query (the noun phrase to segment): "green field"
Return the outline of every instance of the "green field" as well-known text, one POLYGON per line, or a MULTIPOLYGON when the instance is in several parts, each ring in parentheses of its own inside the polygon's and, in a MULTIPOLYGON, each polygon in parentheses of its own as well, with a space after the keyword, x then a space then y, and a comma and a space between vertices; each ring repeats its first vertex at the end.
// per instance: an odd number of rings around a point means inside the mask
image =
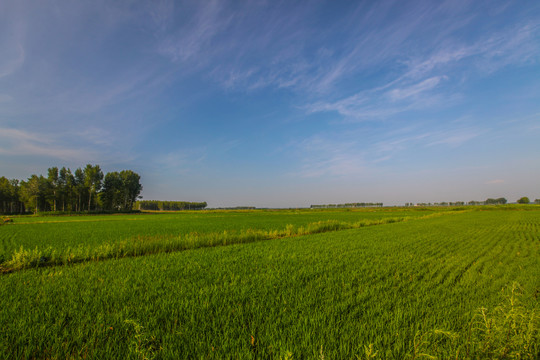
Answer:
POLYGON ((267 233, 286 229, 287 225, 297 228, 320 222, 345 225, 361 222, 366 225, 383 221, 399 221, 433 214, 433 210, 407 211, 400 209, 370 209, 353 211, 319 210, 263 211, 219 211, 164 213, 158 214, 150 213, 123 215, 84 216, 15 217, 9 227, 0 228, 0 260, 8 261, 14 257, 26 263, 20 265, 24 267, 34 261, 46 259, 47 263, 67 263, 82 260, 128 256, 132 254, 163 252, 210 245, 221 240, 226 232, 227 242, 247 242, 260 239, 261 237, 274 238, 279 236, 267 233))
POLYGON ((140 237, 138 242, 157 238, 180 242, 178 234, 200 236, 200 246, 130 254, 106 260, 88 258, 75 264, 59 265, 37 262, 30 268, 0 274, 0 359, 38 358, 229 359, 364 359, 371 348, 377 359, 425 358, 425 354, 443 358, 537 358, 540 353, 538 328, 540 320, 540 208, 499 208, 486 211, 391 210, 367 211, 292 211, 214 212, 71 217, 16 218, 14 223, 0 227, 4 265, 19 248, 52 249, 64 254, 79 246, 89 249, 140 237), (254 238, 244 243, 218 242, 203 247, 204 233, 231 239, 258 230, 278 236, 254 238), (347 229, 346 224, 365 224, 347 229))

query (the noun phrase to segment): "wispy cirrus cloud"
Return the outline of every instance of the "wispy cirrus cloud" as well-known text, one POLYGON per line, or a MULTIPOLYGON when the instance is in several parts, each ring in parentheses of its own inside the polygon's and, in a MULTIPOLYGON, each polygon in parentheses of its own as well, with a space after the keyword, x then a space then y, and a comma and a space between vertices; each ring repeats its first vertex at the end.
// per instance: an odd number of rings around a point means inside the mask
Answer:
POLYGON ((134 156, 128 149, 115 146, 117 139, 104 129, 88 127, 87 129, 75 132, 70 131, 56 132, 52 133, 36 132, 14 128, 0 128, 0 154, 14 158, 23 157, 46 158, 56 161, 61 161, 78 166, 85 163, 99 161, 104 165, 120 161, 129 162, 133 160, 134 156))
POLYGON ((180 149, 159 154, 156 155, 153 160, 154 164, 159 168, 159 171, 167 170, 172 171, 177 174, 183 174, 192 172, 206 160, 207 156, 207 149, 203 147, 198 148, 180 149))
POLYGON ((461 126, 441 125, 436 129, 432 128, 427 131, 422 131, 422 126, 414 126, 385 133, 367 132, 362 128, 351 128, 346 132, 337 132, 314 135, 290 146, 299 157, 302 165, 300 169, 296 174, 299 176, 312 178, 323 177, 360 176, 367 173, 373 173, 382 165, 406 154, 421 152, 427 153, 436 149, 454 149, 465 144, 478 137, 486 134, 487 130, 475 128, 465 123, 461 126))
MULTIPOLYGON (((455 64, 473 58, 478 67, 496 69, 507 64, 529 61, 539 54, 538 47, 531 44, 538 35, 538 23, 531 22, 492 32, 474 34, 466 43, 457 34, 472 26, 478 15, 467 12, 476 6, 474 1, 463 1, 458 7, 451 1, 429 4, 414 3, 396 15, 394 2, 384 2, 361 3, 344 15, 339 24, 316 29, 312 23, 318 11, 324 11, 316 5, 288 7, 286 12, 280 4, 271 6, 251 4, 243 8, 241 13, 213 2, 200 6, 195 17, 167 38, 162 40, 161 51, 175 61, 189 62, 197 54, 197 68, 207 70, 216 81, 228 89, 257 89, 263 87, 285 87, 315 95, 327 95, 335 86, 351 77, 387 67, 398 69, 395 78, 386 83, 401 86, 420 81, 442 79, 455 64), (333 44, 327 40, 339 35, 341 42, 333 44)), ((462 69, 470 64, 461 64, 462 69)))
POLYGON ((412 97, 433 89, 443 80, 448 78, 445 76, 435 76, 424 80, 416 84, 403 88, 395 88, 391 90, 387 93, 391 100, 396 101, 401 100, 412 97))
MULTIPOLYGON (((383 83, 375 83, 352 95, 341 96, 337 93, 332 95, 333 100, 324 99, 313 102, 305 107, 308 113, 334 111, 350 120, 373 120, 395 116, 407 111, 452 105, 464 97, 458 89, 463 88, 463 83, 469 76, 486 76, 506 66, 540 61, 540 21, 528 20, 522 24, 510 25, 503 29, 477 34, 466 40, 462 37, 453 36, 453 32, 462 31, 468 27, 473 19, 469 15, 452 25, 449 30, 440 25, 426 41, 424 49, 417 51, 413 51, 401 33, 387 29, 376 29, 370 32, 369 36, 376 38, 383 44, 395 44, 396 52, 375 50, 376 58, 381 57, 379 61, 386 66, 395 64, 394 76, 383 83), (383 40, 383 33, 390 37, 383 40)), ((360 71, 362 62, 358 61, 349 66, 344 66, 342 62, 355 61, 355 50, 351 48, 348 53, 334 68, 342 70, 331 71, 328 76, 335 82, 355 71, 360 71)), ((438 16, 449 5, 447 3, 435 8, 418 9, 426 13, 428 22, 416 27, 413 23, 405 29, 405 33, 418 38, 418 31, 424 31, 438 21, 438 16)))
POLYGON ((0 128, 0 139, 2 139, 2 145, 0 145, 0 154, 12 156, 29 156, 48 157, 66 161, 87 161, 87 159, 94 159, 98 158, 97 154, 94 150, 82 149, 78 147, 72 147, 57 145, 58 139, 51 135, 39 133, 34 133, 23 130, 7 128, 0 128))
MULTIPOLYGON (((232 18, 232 14, 225 14, 223 4, 214 0, 202 3, 194 9, 194 14, 178 28, 171 33, 167 33, 160 41, 158 51, 164 55, 170 58, 173 62, 193 60, 197 63, 204 63, 211 60, 212 44, 215 37, 227 27, 232 18), (203 53, 210 56, 206 58, 199 56, 203 53)), ((160 28, 171 26, 170 17, 161 17, 157 21, 160 28)), ((174 7, 166 7, 167 11, 173 12, 174 7)))
POLYGON ((341 141, 320 135, 318 135, 305 139, 295 146, 296 150, 300 152, 302 165, 296 175, 303 177, 312 178, 326 176, 336 177, 361 174, 367 165, 363 158, 364 154, 357 147, 356 142, 346 141, 341 141))
POLYGON ((16 129, 10 128, 0 128, 0 137, 4 138, 4 140, 10 140, 14 142, 19 142, 30 141, 46 143, 51 143, 53 140, 46 137, 41 134, 33 133, 23 130, 16 129))

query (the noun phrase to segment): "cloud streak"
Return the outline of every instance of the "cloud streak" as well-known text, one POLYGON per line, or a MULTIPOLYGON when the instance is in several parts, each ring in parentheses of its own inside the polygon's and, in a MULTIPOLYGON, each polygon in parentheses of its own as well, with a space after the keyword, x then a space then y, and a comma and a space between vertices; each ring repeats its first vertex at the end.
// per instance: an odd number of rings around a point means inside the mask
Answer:
POLYGON ((85 161, 90 158, 94 159, 98 158, 97 153, 92 150, 84 150, 79 148, 62 146, 56 145, 57 139, 48 135, 35 133, 17 129, 0 128, 0 139, 2 139, 2 146, 0 146, 0 154, 12 156, 27 156, 48 157, 68 161, 85 161))
POLYGON ((405 154, 420 152, 428 153, 433 150, 448 149, 455 149, 486 133, 486 131, 466 126, 456 128, 448 128, 444 125, 426 132, 419 132, 418 126, 391 133, 367 133, 360 128, 354 129, 349 128, 348 132, 335 132, 331 134, 317 134, 291 146, 301 159, 302 167, 296 175, 309 178, 355 176, 362 176, 367 173, 375 173, 380 166, 386 163, 394 163, 396 158, 401 157, 405 154))

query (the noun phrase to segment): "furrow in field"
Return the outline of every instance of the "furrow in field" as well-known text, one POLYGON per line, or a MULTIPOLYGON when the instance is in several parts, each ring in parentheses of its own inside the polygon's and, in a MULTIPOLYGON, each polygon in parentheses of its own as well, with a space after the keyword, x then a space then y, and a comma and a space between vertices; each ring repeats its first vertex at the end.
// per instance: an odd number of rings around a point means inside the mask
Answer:
POLYGON ((497 254, 494 251, 499 244, 501 240, 496 237, 493 237, 486 239, 482 237, 479 237, 478 241, 486 245, 485 247, 478 255, 471 259, 463 265, 459 266, 456 270, 452 272, 453 276, 449 277, 449 283, 453 285, 457 284, 468 270, 472 267, 485 261, 485 258, 490 257, 497 254))
POLYGON ((466 272, 473 266, 479 263, 483 257, 490 253, 497 244, 498 240, 491 237, 485 238, 486 229, 485 225, 478 224, 476 228, 472 228, 450 229, 445 233, 441 235, 441 239, 430 253, 432 257, 430 270, 427 275, 427 281, 434 286, 446 284, 451 285, 457 283, 466 272))

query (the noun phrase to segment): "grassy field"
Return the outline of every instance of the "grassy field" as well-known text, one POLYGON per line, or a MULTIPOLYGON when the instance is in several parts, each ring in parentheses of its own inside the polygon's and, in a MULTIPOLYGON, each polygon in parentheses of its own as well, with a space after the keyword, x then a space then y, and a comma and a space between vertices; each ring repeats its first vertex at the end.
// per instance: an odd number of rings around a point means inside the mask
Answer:
POLYGON ((376 224, 382 221, 401 221, 405 219, 421 217, 434 213, 433 210, 407 211, 400 209, 367 209, 355 211, 317 210, 267 211, 202 211, 154 214, 150 213, 124 215, 78 216, 16 217, 10 226, 0 227, 0 268, 12 259, 16 263, 14 268, 51 263, 68 263, 91 259, 118 257, 150 253, 173 251, 222 243, 224 238, 228 243, 256 241, 265 238, 276 238, 284 235, 288 225, 291 230, 312 225, 310 233, 317 232, 312 226, 320 227, 325 225, 346 227, 356 223, 365 225, 376 224))
MULTIPOLYGON (((289 234, 247 243, 189 249, 101 261, 83 261, 74 265, 48 266, 11 272, 0 276, 0 358, 13 359, 29 358, 236 359, 359 359, 370 358, 389 359, 422 358, 431 355, 441 358, 537 358, 539 354, 540 238, 540 210, 518 210, 424 212, 410 211, 348 212, 344 211, 292 212, 205 213, 58 218, 19 218, 0 229, 6 255, 18 246, 10 240, 10 232, 16 233, 16 239, 39 233, 54 246, 72 246, 78 242, 90 247, 132 236, 142 231, 149 236, 180 233, 260 230, 268 232, 289 227, 289 234), (299 228, 308 229, 310 224, 359 224, 363 221, 371 226, 325 228, 325 232, 300 236, 299 228), (105 240, 93 235, 93 230, 110 235, 105 240), (385 218, 403 221, 380 221, 385 218)), ((34 239, 26 239, 28 246, 45 246, 34 239)))

